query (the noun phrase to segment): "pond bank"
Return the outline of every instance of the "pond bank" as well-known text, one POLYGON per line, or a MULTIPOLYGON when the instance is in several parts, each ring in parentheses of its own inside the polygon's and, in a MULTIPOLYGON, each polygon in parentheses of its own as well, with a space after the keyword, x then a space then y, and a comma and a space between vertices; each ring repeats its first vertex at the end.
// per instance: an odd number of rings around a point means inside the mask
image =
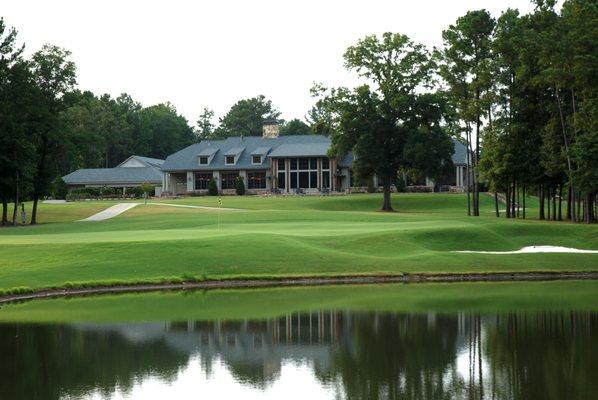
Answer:
POLYGON ((47 298, 79 296, 94 294, 159 291, 166 290, 207 289, 248 288, 287 286, 307 286, 356 284, 393 283, 447 282, 494 282, 517 281, 583 280, 598 280, 598 271, 560 272, 550 272, 505 272, 481 273, 428 274, 374 275, 355 275, 308 277, 292 277, 213 280, 151 283, 104 285, 64 288, 34 290, 30 292, 0 296, 0 304, 18 301, 47 298))

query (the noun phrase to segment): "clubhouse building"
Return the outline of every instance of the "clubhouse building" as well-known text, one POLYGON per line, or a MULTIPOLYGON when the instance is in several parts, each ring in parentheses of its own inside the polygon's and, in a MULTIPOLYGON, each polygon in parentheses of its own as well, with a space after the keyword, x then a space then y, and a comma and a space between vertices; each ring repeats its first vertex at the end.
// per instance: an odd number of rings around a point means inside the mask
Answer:
MULTIPOLYGON (((119 189, 125 194, 127 189, 145 184, 156 185, 155 195, 207 195, 209 181, 214 179, 221 194, 235 194, 236 177, 242 177, 248 194, 298 194, 365 191, 368 184, 355 179, 352 167, 353 155, 349 154, 340 160, 327 157, 331 142, 329 138, 321 135, 279 135, 278 121, 273 120, 264 122, 262 137, 230 137, 219 140, 205 140, 191 145, 169 156, 165 160, 133 155, 114 168, 79 169, 63 177, 69 189, 92 187, 111 187, 119 189)), ((452 159, 455 168, 438 182, 425 178, 418 182, 406 180, 409 186, 417 186, 426 191, 462 191, 467 183, 467 151, 462 143, 454 140, 454 151, 452 159)), ((370 185, 380 188, 381 182, 374 176, 370 185)))
MULTIPOLYGON (((220 140, 205 140, 187 147, 167 157, 161 167, 163 173, 162 192, 169 195, 206 194, 210 180, 214 179, 221 194, 234 194, 236 177, 242 177, 248 193, 255 194, 275 193, 280 194, 343 192, 358 191, 367 185, 355 181, 352 169, 353 154, 350 154, 339 160, 328 157, 328 151, 331 145, 330 139, 320 135, 291 135, 279 136, 278 121, 265 121, 262 137, 230 137, 220 140)), ((409 182, 409 184, 455 191, 461 191, 466 183, 467 151, 462 143, 454 141, 454 152, 453 157, 454 171, 437 183, 427 178, 419 182, 409 182)), ((373 186, 382 186, 375 176, 373 186)))
POLYGON ((81 169, 75 171, 67 175, 62 178, 70 190, 79 188, 98 187, 109 187, 121 189, 125 195, 127 188, 138 187, 144 184, 151 184, 157 186, 156 195, 162 194, 160 190, 163 179, 163 175, 161 167, 165 160, 133 155, 125 160, 117 166, 113 168, 103 168, 81 169))

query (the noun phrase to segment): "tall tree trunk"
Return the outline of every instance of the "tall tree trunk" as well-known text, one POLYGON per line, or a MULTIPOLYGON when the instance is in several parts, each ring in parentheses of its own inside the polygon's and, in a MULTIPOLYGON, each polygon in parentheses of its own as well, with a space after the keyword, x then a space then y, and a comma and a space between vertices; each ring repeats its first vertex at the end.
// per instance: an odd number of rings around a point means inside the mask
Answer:
POLYGON ((573 203, 572 188, 570 184, 568 186, 568 195, 566 213, 566 219, 571 220, 572 220, 572 201, 573 203))
POLYGON ((588 193, 584 202, 585 204, 585 212, 584 210, 586 224, 588 224, 592 222, 592 215, 590 211, 591 209, 592 211, 592 194, 588 193))
MULTIPOLYGON (((557 85, 555 83, 555 94, 557 102, 562 133, 564 141, 566 155, 568 174, 569 181, 571 191, 574 192, 574 188, 572 182, 572 165, 570 156, 569 143, 569 139, 566 132, 564 115, 563 113, 559 90, 557 85)), ((575 215, 572 215, 573 219, 576 219, 575 215)))
POLYGON ((577 204, 575 208, 575 222, 581 222, 581 193, 576 193, 575 196, 577 204))
POLYGON ((519 187, 517 187, 517 204, 516 215, 518 219, 520 216, 521 201, 520 197, 520 193, 521 191, 519 187))
MULTIPOLYGON (((472 203, 471 199, 472 195, 472 180, 473 172, 472 174, 473 160, 473 155, 471 139, 471 127, 468 121, 466 128, 467 140, 467 150, 468 154, 466 158, 467 160, 467 198, 468 212, 468 216, 472 216, 472 203)), ((475 203, 475 197, 474 200, 475 203)), ((475 204, 474 207, 475 210, 475 204)))
POLYGON ((495 209, 496 216, 497 218, 500 217, 499 204, 498 197, 498 193, 495 189, 494 195, 495 209))
POLYGON ((14 205, 12 221, 14 226, 18 225, 17 215, 18 207, 20 199, 20 179, 19 172, 17 169, 16 173, 15 186, 15 192, 14 205))
POLYGON ((562 206, 563 188, 563 184, 561 183, 559 187, 559 197, 558 216, 558 220, 561 221, 562 221, 562 206))
POLYGON ((546 190, 547 204, 547 219, 550 220, 551 218, 551 190, 549 185, 546 190))
POLYGON ((523 185, 522 190, 523 191, 522 195, 523 205, 522 204, 523 210, 523 219, 526 219, 526 185, 523 185))
POLYGON ((545 208, 544 193, 544 189, 543 185, 540 185, 539 192, 539 219, 544 221, 545 217, 545 208))
POLYGON ((556 221, 556 188, 554 188, 554 190, 552 192, 552 220, 555 221, 556 221))
POLYGON ((516 199, 516 191, 517 189, 516 184, 516 180, 514 177, 513 182, 512 195, 512 199, 511 204, 512 208, 511 215, 512 213, 512 218, 516 218, 517 214, 516 215, 516 211, 519 205, 517 204, 516 199))
POLYGON ((506 211, 506 218, 511 218, 511 212, 510 199, 511 199, 510 192, 511 194, 510 184, 507 183, 507 187, 505 195, 506 211))
POLYGON ((391 200, 391 179, 390 177, 386 177, 383 181, 384 182, 383 187, 383 204, 381 210, 382 211, 394 211, 392 207, 391 200))
POLYGON ((2 197, 2 218, 1 225, 4 226, 8 224, 8 218, 7 220, 8 212, 8 201, 6 196, 4 194, 2 197))
MULTIPOLYGON (((480 216, 479 205, 479 159, 480 137, 480 127, 481 123, 480 119, 480 115, 478 113, 476 120, 476 139, 475 162, 474 171, 475 175, 474 192, 474 216, 480 216)), ((476 95, 479 101, 479 89, 476 95)))
POLYGON ((41 152, 37 167, 36 175, 34 181, 33 200, 33 204, 30 223, 32 225, 37 224, 37 208, 39 199, 42 194, 42 190, 44 183, 46 171, 46 160, 48 148, 48 135, 47 133, 42 136, 41 152))

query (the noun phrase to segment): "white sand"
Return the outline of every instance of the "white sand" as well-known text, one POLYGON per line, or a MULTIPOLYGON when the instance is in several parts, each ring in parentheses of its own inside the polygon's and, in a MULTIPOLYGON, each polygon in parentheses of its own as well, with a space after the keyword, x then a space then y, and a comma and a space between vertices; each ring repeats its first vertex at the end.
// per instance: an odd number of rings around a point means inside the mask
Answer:
POLYGON ((541 253, 581 253, 598 254, 598 250, 587 250, 572 248, 557 246, 530 246, 524 247, 519 250, 513 251, 452 251, 459 253, 468 253, 491 254, 518 254, 541 253))
POLYGON ((43 203, 46 204, 65 204, 67 203, 66 200, 44 200, 43 203))
POLYGON ((89 217, 79 221, 100 221, 112 218, 140 204, 141 203, 119 203, 89 217))

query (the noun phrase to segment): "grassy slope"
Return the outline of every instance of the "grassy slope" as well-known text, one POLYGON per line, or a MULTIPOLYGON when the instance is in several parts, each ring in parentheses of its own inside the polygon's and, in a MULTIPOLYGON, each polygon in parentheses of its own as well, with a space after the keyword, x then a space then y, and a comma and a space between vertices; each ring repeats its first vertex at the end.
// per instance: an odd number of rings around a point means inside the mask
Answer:
POLYGON ((0 310, 0 323, 12 321, 25 322, 122 321, 196 320, 269 318, 297 312, 333 309, 337 310, 407 312, 436 312, 447 313, 468 311, 486 313, 585 310, 598 311, 598 302, 595 295, 598 288, 598 281, 557 281, 552 282, 413 284, 401 284, 283 288, 240 290, 221 290, 92 296, 67 299, 62 298, 5 305, 0 310))
MULTIPOLYGON (((465 198, 461 195, 412 194, 393 196, 398 213, 391 214, 375 212, 381 201, 381 195, 360 195, 336 197, 224 197, 224 206, 244 210, 221 212, 221 228, 217 228, 217 211, 154 206, 139 206, 111 220, 100 222, 70 222, 92 214, 110 205, 106 202, 90 202, 62 205, 41 205, 40 220, 63 221, 36 226, 0 230, 0 290, 24 285, 35 288, 62 285, 67 282, 131 281, 188 275, 211 278, 224 278, 238 276, 312 275, 374 273, 569 270, 597 270, 598 254, 539 254, 511 255, 455 254, 448 250, 512 250, 528 245, 559 245, 598 250, 598 227, 535 221, 497 219, 492 215, 493 206, 491 197, 482 197, 482 218, 464 217, 465 198)), ((215 206, 216 199, 211 197, 163 201, 168 203, 215 206)))

